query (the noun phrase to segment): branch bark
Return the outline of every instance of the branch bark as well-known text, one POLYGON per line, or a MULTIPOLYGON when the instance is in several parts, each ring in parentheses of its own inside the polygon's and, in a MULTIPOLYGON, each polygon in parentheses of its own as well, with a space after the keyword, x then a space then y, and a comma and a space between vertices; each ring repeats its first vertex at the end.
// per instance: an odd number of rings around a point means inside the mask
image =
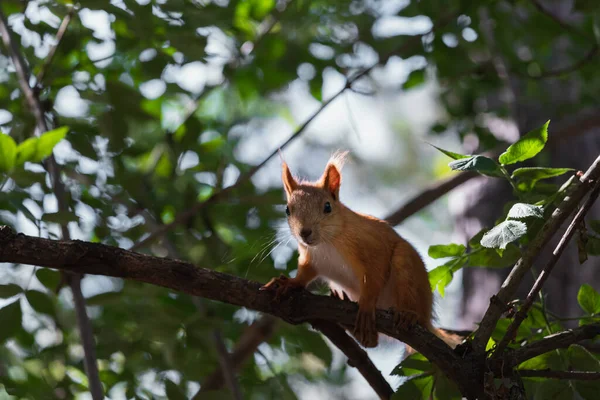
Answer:
POLYGON ((575 186, 572 191, 558 206, 552 215, 546 222, 538 234, 532 241, 522 257, 515 265, 501 287, 497 294, 490 299, 490 304, 473 339, 473 345, 476 351, 483 352, 498 320, 506 309, 508 303, 516 292, 524 276, 531 267, 541 250, 592 187, 594 183, 600 176, 600 157, 598 157, 583 176, 579 180, 575 180, 575 186))
POLYGON ((600 372, 580 371, 563 371, 546 369, 542 370, 524 370, 516 370, 514 374, 517 374, 521 377, 540 377, 552 379, 573 380, 600 380, 600 372))
MULTIPOLYGON (((300 290, 275 302, 273 292, 259 290, 262 284, 203 268, 179 260, 163 259, 101 244, 78 241, 56 241, 17 234, 9 227, 0 227, 0 262, 6 262, 38 265, 70 272, 110 276, 150 283, 197 296, 245 307, 275 316, 293 324, 323 320, 353 327, 358 307, 356 303, 345 302, 329 297, 315 295, 305 290, 300 290)), ((470 371, 463 371, 462 360, 440 339, 418 324, 405 329, 399 329, 394 323, 394 317, 391 311, 377 310, 377 330, 408 344, 426 357, 458 385, 463 394, 470 399, 484 396, 472 382, 470 371)))
POLYGON ((577 228, 581 223, 587 213, 591 208, 600 193, 600 183, 596 183, 595 187, 585 203, 579 210, 556 247, 546 265, 534 283, 524 302, 519 309, 501 341, 494 352, 494 356, 499 356, 515 336, 518 329, 525 318, 552 270, 561 256, 574 234, 577 228))

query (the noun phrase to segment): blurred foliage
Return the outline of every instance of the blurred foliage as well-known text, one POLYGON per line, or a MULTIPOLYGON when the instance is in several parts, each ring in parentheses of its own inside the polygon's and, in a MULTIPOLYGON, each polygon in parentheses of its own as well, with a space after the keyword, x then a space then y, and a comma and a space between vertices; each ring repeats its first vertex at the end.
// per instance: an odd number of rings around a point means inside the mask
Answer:
MULTIPOLYGON (((253 167, 238 160, 237 144, 266 120, 289 117, 289 108, 276 97, 296 82, 322 103, 325 72, 350 77, 376 64, 385 69, 400 61, 409 69, 404 77, 385 82, 363 77, 355 86, 362 93, 378 92, 382 88, 403 92, 437 81, 442 117, 431 129, 431 135, 456 134, 461 138, 477 137, 479 153, 496 148, 504 141, 486 130, 486 118, 510 116, 512 104, 491 101, 507 87, 494 67, 492 46, 515 77, 527 82, 527 96, 543 105, 547 100, 546 73, 558 85, 566 74, 584 81, 578 101, 566 100, 556 118, 596 103, 600 78, 592 61, 565 72, 549 74, 546 66, 560 46, 567 68, 597 50, 598 20, 592 17, 593 0, 575 2, 576 25, 568 29, 528 1, 416 1, 196 0, 46 1, 3 0, 0 4, 33 75, 44 74, 42 83, 31 78, 54 130, 34 137, 35 124, 6 51, 0 54, 0 223, 54 238, 60 237, 58 224, 67 224, 77 237, 127 248, 231 183, 231 176, 243 176, 253 167), (57 212, 49 180, 40 163, 54 150, 67 187, 69 212, 57 212), (61 21, 75 4, 76 10, 51 62, 45 62, 61 21), (494 27, 493 47, 481 28, 491 22, 494 27), (381 29, 382 20, 408 29, 381 29), (53 106, 60 96, 71 98, 63 108, 53 106)), ((94 326, 101 379, 107 394, 123 393, 129 398, 187 398, 219 364, 212 333, 218 327, 230 349, 256 315, 251 312, 138 283, 87 276, 88 310, 94 326)), ((88 390, 70 294, 60 288, 59 272, 16 265, 6 269, 0 287, 0 342, 0 388, 19 399, 73 398, 88 390)), ((225 200, 211 204, 141 251, 188 260, 202 266, 264 282, 278 274, 269 255, 282 214, 282 190, 259 190, 249 181, 240 181, 225 200)), ((506 179, 513 184, 518 200, 507 208, 507 219, 491 231, 474 238, 468 245, 443 245, 430 249, 431 257, 452 259, 431 273, 431 284, 443 294, 455 271, 463 267, 507 267, 521 254, 514 241, 525 243, 561 192, 557 186, 543 181, 570 171, 530 164, 509 173, 506 166, 524 160, 540 151, 547 138, 547 124, 504 153, 498 162, 484 156, 457 156, 451 167, 506 179)), ((334 391, 346 386, 345 367, 332 362, 332 352, 321 336, 307 328, 282 326, 238 374, 246 398, 296 398, 301 382, 327 383, 334 391)), ((403 386, 398 394, 435 392, 435 398, 458 399, 453 384, 433 373, 403 386)), ((541 304, 518 332, 529 341, 562 328, 559 321, 545 314, 541 304)), ((586 313, 582 321, 597 320, 599 294, 592 287, 583 287, 577 299, 586 313)), ((569 349, 561 361, 579 369, 584 361, 597 370, 597 357, 569 349)), ((586 234, 585 254, 600 255, 600 228, 596 222, 586 234)), ((406 376, 430 370, 431 366, 416 356, 395 373, 406 376)), ((544 381, 529 379, 533 397, 544 400, 544 381)), ((278 265, 279 270, 294 271, 294 256, 278 265)), ((588 400, 589 384, 570 386, 588 400)))

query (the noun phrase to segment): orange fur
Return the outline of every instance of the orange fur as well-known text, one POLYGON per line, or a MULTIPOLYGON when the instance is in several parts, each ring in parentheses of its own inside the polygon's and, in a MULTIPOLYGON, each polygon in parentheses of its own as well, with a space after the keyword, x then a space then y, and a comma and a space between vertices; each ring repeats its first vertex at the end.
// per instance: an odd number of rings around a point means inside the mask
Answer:
POLYGON ((339 191, 342 179, 341 170, 346 153, 336 153, 327 164, 323 175, 317 182, 299 182, 292 176, 287 165, 283 162, 282 177, 287 197, 289 213, 288 222, 293 235, 297 238, 299 255, 298 272, 296 278, 273 278, 264 288, 278 287, 279 292, 295 287, 304 287, 317 277, 329 280, 333 290, 341 288, 351 300, 359 302, 359 309, 353 334, 364 347, 375 347, 379 341, 375 325, 375 310, 391 308, 411 316, 398 323, 412 323, 417 322, 448 342, 443 333, 431 326, 433 298, 426 269, 420 256, 413 246, 399 236, 389 224, 377 218, 352 211, 339 201, 339 191), (327 212, 326 202, 330 204, 331 212, 327 212))

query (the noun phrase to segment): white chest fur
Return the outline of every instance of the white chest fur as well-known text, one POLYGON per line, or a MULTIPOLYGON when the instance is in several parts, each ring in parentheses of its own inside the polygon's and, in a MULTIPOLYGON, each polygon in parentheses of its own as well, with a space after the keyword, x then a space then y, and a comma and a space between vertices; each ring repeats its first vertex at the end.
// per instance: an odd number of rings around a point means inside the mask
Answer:
POLYGON ((343 289, 352 300, 356 301, 359 296, 359 283, 350 266, 333 246, 328 244, 321 244, 318 246, 309 248, 311 263, 318 273, 319 277, 323 278, 329 282, 333 289, 343 289))

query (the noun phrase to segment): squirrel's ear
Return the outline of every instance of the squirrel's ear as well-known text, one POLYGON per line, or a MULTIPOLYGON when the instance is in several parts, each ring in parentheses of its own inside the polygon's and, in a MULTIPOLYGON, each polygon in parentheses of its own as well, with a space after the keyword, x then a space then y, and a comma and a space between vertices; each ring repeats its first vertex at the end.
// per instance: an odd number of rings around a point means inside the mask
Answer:
POLYGON ((329 163, 320 181, 320 186, 325 190, 331 193, 335 201, 339 198, 339 192, 341 184, 341 174, 338 168, 335 164, 329 163))
POLYGON ((292 192, 297 188, 298 184, 297 182, 292 175, 289 169, 287 164, 284 162, 282 164, 282 179, 284 186, 285 191, 288 198, 290 197, 292 192))

